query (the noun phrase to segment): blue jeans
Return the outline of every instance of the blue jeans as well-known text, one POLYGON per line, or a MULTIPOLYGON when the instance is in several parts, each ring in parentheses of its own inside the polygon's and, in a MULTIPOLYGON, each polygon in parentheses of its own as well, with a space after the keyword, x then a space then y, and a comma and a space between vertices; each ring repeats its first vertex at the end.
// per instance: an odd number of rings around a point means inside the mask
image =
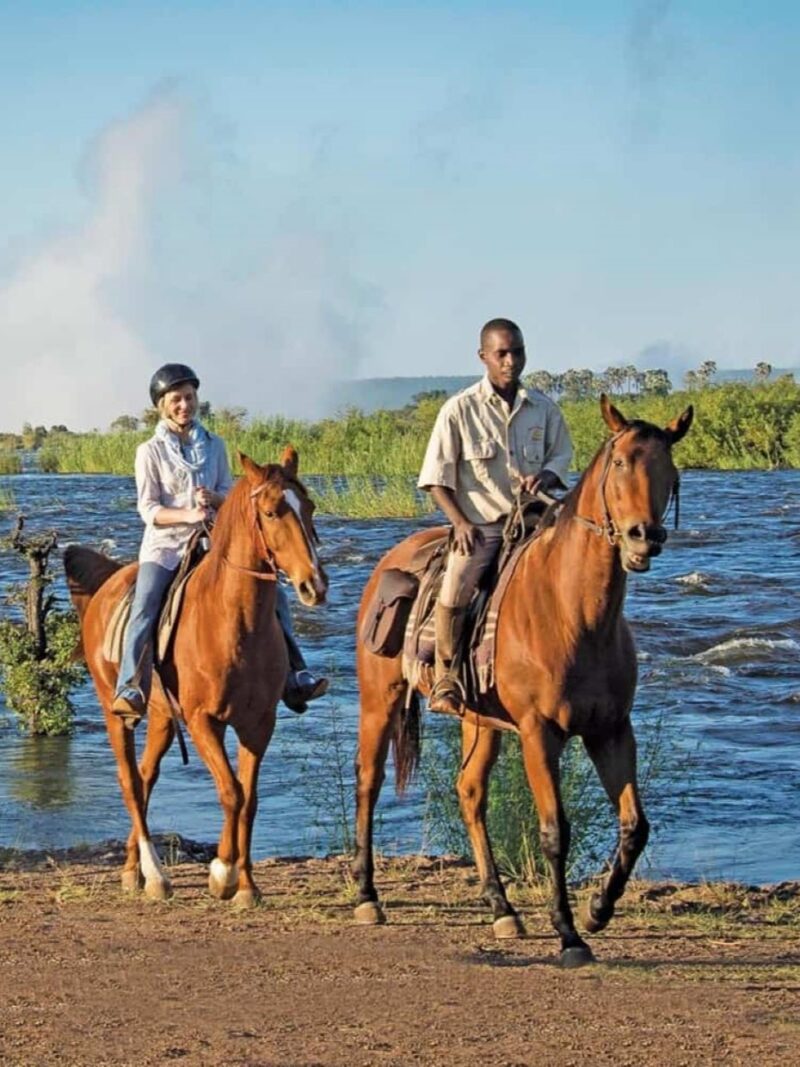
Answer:
MULTIPOLYGON (((133 602, 124 641, 115 696, 122 696, 132 700, 141 699, 146 706, 149 699, 152 681, 155 629, 166 590, 175 572, 154 563, 146 562, 139 566, 133 602)), ((276 614, 285 636, 291 669, 295 671, 305 669, 306 663, 294 634, 287 592, 281 583, 277 583, 276 614)))
POLYGON ((151 562, 145 562, 139 566, 131 612, 125 635, 116 691, 116 695, 132 700, 141 699, 146 706, 150 695, 152 679, 155 629, 165 593, 174 575, 174 571, 151 562))

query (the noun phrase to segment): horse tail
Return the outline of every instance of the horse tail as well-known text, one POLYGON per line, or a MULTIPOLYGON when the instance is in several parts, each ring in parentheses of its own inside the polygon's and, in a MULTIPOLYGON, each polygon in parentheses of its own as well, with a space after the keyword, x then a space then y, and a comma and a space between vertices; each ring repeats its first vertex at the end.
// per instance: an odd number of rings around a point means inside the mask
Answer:
MULTIPOLYGON (((89 602, 97 591, 111 575, 117 572, 124 565, 103 554, 89 548, 77 545, 69 545, 64 552, 64 564, 70 596, 80 620, 82 620, 89 602)), ((75 653, 76 659, 85 657, 80 643, 75 653)))
POLYGON ((392 744, 395 769, 395 783, 397 795, 402 795, 414 774, 418 765, 420 756, 420 716, 419 697, 416 690, 412 690, 408 699, 404 702, 395 718, 395 724, 392 739, 392 744))

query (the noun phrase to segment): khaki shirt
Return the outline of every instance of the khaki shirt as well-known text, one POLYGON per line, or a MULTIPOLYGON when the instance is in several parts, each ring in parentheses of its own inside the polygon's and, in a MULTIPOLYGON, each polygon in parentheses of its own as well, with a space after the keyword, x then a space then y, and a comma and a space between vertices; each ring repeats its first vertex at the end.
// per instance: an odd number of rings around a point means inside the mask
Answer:
POLYGON ((572 455, 572 446, 566 425, 558 406, 541 392, 520 387, 511 410, 495 391, 486 377, 447 400, 439 411, 428 446, 418 482, 420 488, 443 486, 454 491, 459 508, 470 522, 481 524, 497 521, 511 511, 521 478, 548 468, 564 481, 572 455))

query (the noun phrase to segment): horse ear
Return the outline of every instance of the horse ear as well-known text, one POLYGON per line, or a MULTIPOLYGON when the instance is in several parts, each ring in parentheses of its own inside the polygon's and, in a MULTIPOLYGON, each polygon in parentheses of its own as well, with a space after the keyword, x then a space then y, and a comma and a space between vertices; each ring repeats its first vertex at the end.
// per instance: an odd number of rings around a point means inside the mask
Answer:
POLYGON ((291 445, 287 445, 284 450, 281 457, 280 464, 284 469, 287 475, 291 478, 297 479, 299 463, 297 450, 291 445))
POLYGON ((610 430, 614 433, 619 433, 629 425, 628 421, 622 414, 610 401, 608 397, 605 393, 601 393, 600 398, 600 406, 603 419, 610 430))
POLYGON ((694 412, 692 405, 689 405, 684 412, 665 427, 665 431, 670 440, 671 445, 681 440, 686 434, 692 425, 694 412))
POLYGON ((239 450, 237 450, 238 459, 244 473, 248 480, 252 483, 262 482, 263 478, 263 472, 261 467, 248 456, 239 450))

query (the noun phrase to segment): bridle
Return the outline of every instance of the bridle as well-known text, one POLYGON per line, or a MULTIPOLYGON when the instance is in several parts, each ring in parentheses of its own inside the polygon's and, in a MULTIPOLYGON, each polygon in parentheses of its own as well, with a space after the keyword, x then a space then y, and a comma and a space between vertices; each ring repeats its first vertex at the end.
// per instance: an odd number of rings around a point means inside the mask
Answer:
MULTIPOLYGON (((603 468, 600 480, 599 492, 603 511, 603 519, 602 524, 576 513, 573 518, 599 536, 604 538, 611 547, 621 544, 623 537, 611 515, 607 500, 606 485, 613 460, 614 446, 618 440, 630 427, 626 427, 613 435, 605 444, 603 468)), ((679 507, 680 475, 676 472, 667 503, 661 518, 661 526, 669 513, 670 506, 674 504, 674 529, 678 529, 679 521, 679 507)), ((655 538, 662 544, 666 539, 666 533, 662 528, 660 538, 655 538)))
POLYGON ((266 570, 256 570, 233 562, 227 556, 223 556, 224 563, 235 570, 262 581, 277 581, 278 575, 274 555, 272 551, 267 544, 259 519, 256 504, 257 497, 268 487, 267 481, 251 491, 249 495, 252 524, 251 528, 257 551, 262 550, 261 560, 266 566, 266 570))

